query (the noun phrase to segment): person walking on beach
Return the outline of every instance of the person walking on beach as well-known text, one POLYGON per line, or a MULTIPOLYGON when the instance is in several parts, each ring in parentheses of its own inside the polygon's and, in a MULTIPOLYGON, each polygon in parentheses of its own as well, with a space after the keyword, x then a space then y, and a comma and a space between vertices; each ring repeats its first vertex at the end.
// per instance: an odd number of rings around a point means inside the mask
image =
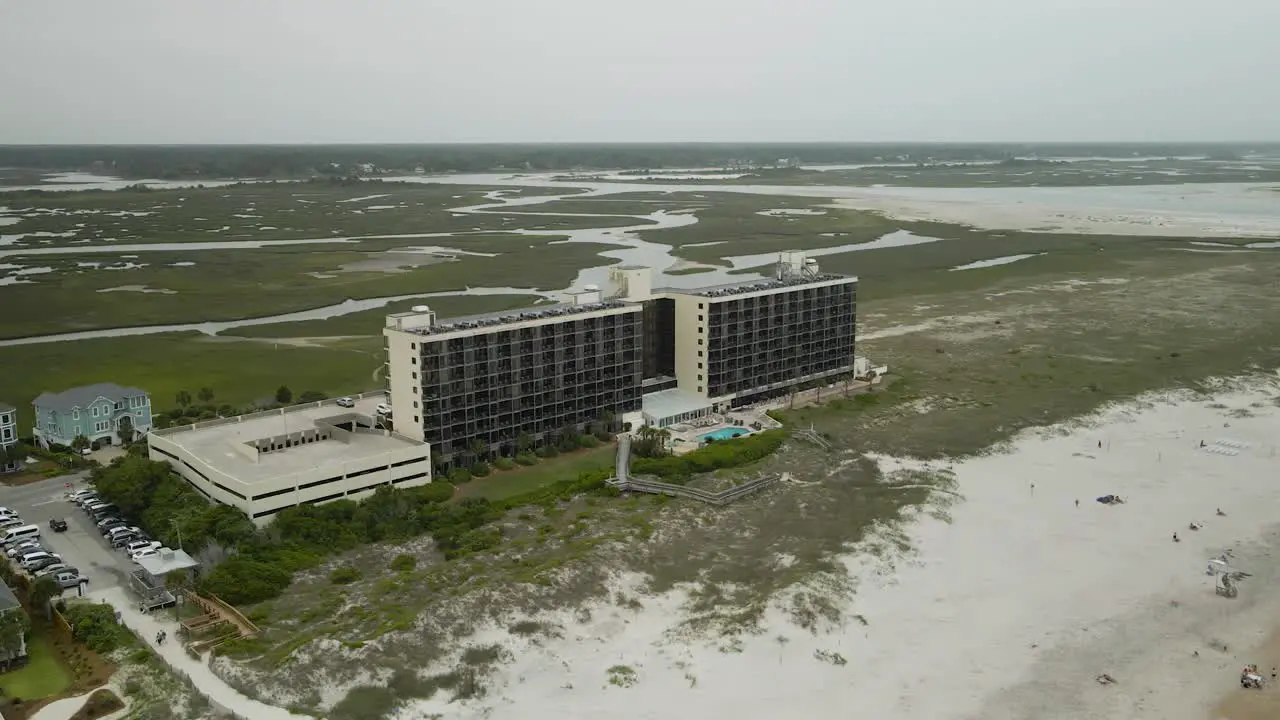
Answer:
POLYGON ((1075 507, 1078 508, 1080 503, 1078 499, 1076 499, 1075 502, 1075 507))

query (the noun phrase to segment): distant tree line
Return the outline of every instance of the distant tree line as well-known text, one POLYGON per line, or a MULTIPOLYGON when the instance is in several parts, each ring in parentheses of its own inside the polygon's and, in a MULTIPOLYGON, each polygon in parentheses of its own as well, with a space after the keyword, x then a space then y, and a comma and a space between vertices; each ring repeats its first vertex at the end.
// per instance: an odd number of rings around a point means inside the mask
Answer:
POLYGON ((796 158, 805 163, 858 163, 897 160, 948 162, 996 161, 1025 156, 1099 156, 1108 157, 1202 155, 1231 158, 1251 151, 1280 152, 1280 144, 1066 143, 1018 144, 865 143, 757 144, 680 143, 654 144, 297 145, 221 146, 0 146, 0 167, 58 171, 84 170, 128 178, 190 179, 342 177, 401 172, 481 172, 499 169, 541 171, 697 167, 722 167, 734 162, 770 165, 782 158, 796 158))

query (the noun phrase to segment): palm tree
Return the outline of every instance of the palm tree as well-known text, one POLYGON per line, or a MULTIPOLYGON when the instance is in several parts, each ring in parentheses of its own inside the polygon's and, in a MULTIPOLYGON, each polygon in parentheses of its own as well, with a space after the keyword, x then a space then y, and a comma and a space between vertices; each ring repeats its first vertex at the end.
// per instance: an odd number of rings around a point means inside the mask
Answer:
POLYGON ((211 388, 203 387, 198 392, 198 396, 201 402, 205 404, 211 403, 215 396, 215 395, 211 388))
POLYGON ((473 464, 486 461, 488 454, 488 447, 481 439, 476 439, 471 442, 469 448, 470 452, 473 457, 473 464))
POLYGON ((48 620, 52 620, 52 599, 60 594, 61 590, 54 577, 47 575, 35 580, 31 587, 30 594, 30 601, 33 608, 44 606, 48 620))
POLYGON ((186 390, 180 390, 175 397, 176 402, 184 409, 192 403, 192 395, 186 390))
POLYGON ((531 435, 526 432, 521 432, 517 438, 516 445, 518 453, 528 453, 533 449, 534 441, 531 435))

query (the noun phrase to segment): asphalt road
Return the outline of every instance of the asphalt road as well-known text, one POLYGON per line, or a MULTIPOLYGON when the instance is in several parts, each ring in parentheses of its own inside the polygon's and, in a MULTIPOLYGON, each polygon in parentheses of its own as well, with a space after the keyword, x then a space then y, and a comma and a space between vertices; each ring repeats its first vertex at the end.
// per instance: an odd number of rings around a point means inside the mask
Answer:
POLYGON ((128 574, 134 569, 133 563, 120 552, 111 548, 93 525, 91 519, 78 507, 65 498, 67 482, 72 484, 72 489, 83 489, 87 472, 50 479, 17 487, 0 486, 0 505, 16 511, 24 521, 41 527, 41 540, 45 546, 62 557, 64 562, 79 569, 81 573, 89 578, 89 591, 96 591, 127 585, 128 574), (57 517, 67 519, 68 530, 57 534, 48 528, 48 520, 57 517))

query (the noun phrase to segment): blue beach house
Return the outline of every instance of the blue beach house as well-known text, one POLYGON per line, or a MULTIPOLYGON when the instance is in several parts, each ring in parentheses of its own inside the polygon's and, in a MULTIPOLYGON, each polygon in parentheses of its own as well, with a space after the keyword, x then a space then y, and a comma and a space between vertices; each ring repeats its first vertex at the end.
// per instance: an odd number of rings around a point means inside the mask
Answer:
POLYGON ((83 435, 96 447, 121 442, 120 431, 132 426, 134 438, 143 436, 151 429, 152 419, 149 397, 146 391, 137 388, 125 387, 112 383, 97 383, 71 389, 58 393, 45 392, 34 399, 35 421, 33 433, 38 443, 47 449, 52 444, 70 445, 78 435, 83 435))

